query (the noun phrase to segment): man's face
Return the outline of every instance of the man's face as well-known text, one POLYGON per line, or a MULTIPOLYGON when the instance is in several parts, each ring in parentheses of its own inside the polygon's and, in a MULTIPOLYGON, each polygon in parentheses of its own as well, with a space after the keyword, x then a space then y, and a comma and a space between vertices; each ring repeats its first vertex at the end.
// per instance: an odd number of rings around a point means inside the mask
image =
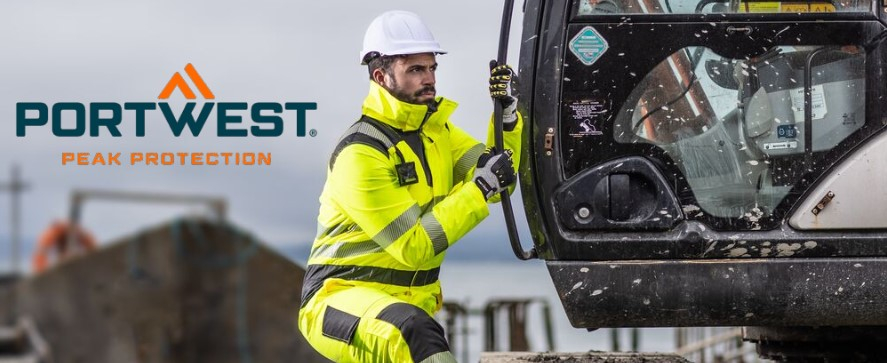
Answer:
POLYGON ((391 68, 391 71, 385 75, 383 86, 394 96, 401 101, 413 104, 429 104, 434 102, 434 98, 436 94, 435 85, 436 81, 435 74, 437 67, 435 54, 429 53, 418 54, 410 55, 396 59, 391 68))

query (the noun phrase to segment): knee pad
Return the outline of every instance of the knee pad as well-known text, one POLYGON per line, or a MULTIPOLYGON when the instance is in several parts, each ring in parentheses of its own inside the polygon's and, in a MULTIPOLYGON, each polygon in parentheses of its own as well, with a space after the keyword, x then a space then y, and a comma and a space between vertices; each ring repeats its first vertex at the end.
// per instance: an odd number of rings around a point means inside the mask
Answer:
POLYGON ((413 305, 405 303, 394 303, 382 310, 376 318, 389 323, 398 328, 409 349, 414 362, 420 362, 436 354, 449 351, 449 347, 444 335, 443 328, 430 316, 423 310, 413 305))

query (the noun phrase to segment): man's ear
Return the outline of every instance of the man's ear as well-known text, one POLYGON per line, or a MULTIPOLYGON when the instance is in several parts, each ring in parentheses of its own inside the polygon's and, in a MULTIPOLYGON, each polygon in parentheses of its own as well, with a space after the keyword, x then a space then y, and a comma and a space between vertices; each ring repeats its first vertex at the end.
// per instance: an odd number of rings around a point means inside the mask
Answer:
POLYGON ((385 73, 382 69, 378 68, 373 71, 372 76, 372 80, 376 82, 377 84, 385 86, 385 73))

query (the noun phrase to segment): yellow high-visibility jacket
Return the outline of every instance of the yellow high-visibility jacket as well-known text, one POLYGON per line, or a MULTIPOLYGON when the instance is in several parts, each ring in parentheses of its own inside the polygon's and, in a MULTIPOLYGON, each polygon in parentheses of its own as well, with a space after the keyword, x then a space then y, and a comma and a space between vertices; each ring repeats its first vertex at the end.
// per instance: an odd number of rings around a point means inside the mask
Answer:
MULTIPOLYGON (((442 298, 438 274, 447 249, 474 227, 489 214, 487 202, 473 180, 473 174, 478 158, 486 147, 448 120, 458 104, 439 96, 437 110, 429 113, 429 106, 403 103, 374 82, 370 82, 370 91, 363 105, 363 118, 348 130, 333 153, 325 186, 320 199, 321 205, 318 220, 318 232, 309 258, 302 299, 303 307, 322 289, 327 293, 356 286, 376 288, 432 314, 441 308, 442 298), (409 168, 415 172, 410 178, 409 168)), ((523 118, 518 114, 517 125, 504 135, 505 146, 519 156, 523 118)), ((493 143, 492 122, 488 134, 488 145, 493 143)), ((519 160, 515 157, 515 170, 519 160)))

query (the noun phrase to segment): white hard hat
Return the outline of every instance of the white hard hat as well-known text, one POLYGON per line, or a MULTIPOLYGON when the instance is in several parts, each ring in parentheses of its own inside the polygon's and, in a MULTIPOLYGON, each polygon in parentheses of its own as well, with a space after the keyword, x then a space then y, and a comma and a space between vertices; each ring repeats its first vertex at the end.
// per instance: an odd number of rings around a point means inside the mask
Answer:
POLYGON ((385 56, 390 55, 401 55, 427 53, 446 54, 422 20, 414 13, 406 11, 388 11, 375 18, 366 31, 363 43, 363 49, 360 55, 362 64, 367 64, 369 54, 385 56))

